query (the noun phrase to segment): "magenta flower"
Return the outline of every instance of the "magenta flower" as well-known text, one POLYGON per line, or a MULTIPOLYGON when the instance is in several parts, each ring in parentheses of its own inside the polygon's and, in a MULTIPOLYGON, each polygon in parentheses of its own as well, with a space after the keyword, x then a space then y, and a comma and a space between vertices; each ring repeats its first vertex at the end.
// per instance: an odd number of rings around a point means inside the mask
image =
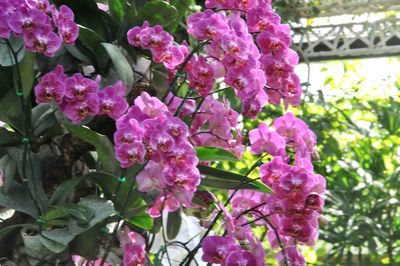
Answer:
POLYGON ((257 36, 257 43, 260 48, 262 53, 266 54, 273 53, 278 53, 291 46, 290 28, 286 25, 274 25, 272 24, 257 36))
POLYGON ((51 57, 57 52, 61 45, 61 41, 59 37, 54 32, 50 31, 47 32, 42 30, 43 29, 35 28, 32 33, 24 34, 24 38, 25 48, 31 51, 45 54, 46 56, 51 57))
POLYGON ((137 175, 136 179, 138 186, 138 190, 144 192, 149 192, 153 190, 156 190, 160 191, 166 187, 166 185, 163 181, 162 174, 163 176, 163 167, 159 164, 151 160, 150 160, 143 171, 142 171, 137 175))
POLYGON ((23 34, 33 33, 34 30, 37 29, 44 32, 49 32, 53 29, 50 25, 50 20, 48 16, 44 13, 36 9, 31 9, 23 8, 18 12, 13 13, 8 20, 8 24, 11 30, 15 33, 20 34, 25 33, 23 34))
POLYGON ((34 9, 40 10, 42 12, 49 12, 50 10, 50 5, 48 0, 25 0, 26 3, 29 8, 34 9))
POLYGON ((202 260, 206 262, 213 263, 222 264, 227 256, 231 253, 235 251, 240 250, 239 246, 235 243, 234 239, 230 237, 212 236, 207 236, 203 241, 201 245, 204 253, 202 260))
POLYGON ((283 235, 289 236, 303 243, 307 243, 313 236, 313 231, 315 230, 306 219, 300 218, 291 218, 287 217, 289 218, 283 218, 281 222, 281 226, 280 230, 283 235))
POLYGON ((168 110, 164 103, 163 103, 158 99, 156 97, 152 97, 146 92, 142 92, 142 93, 139 97, 135 99, 134 104, 138 107, 139 107, 141 111, 151 117, 155 117, 160 115, 163 114, 168 111, 168 110))
POLYGON ((82 101, 67 102, 67 103, 63 111, 64 111, 65 115, 74 123, 78 123, 80 122, 87 117, 97 115, 99 110, 99 100, 97 95, 92 93, 87 96, 87 98, 82 101))
POLYGON ((260 89, 255 95, 254 98, 248 98, 243 101, 242 110, 242 114, 247 117, 253 119, 255 119, 261 111, 262 109, 268 101, 268 96, 264 89, 260 89))
POLYGON ((196 89, 201 96, 205 97, 209 94, 213 87, 215 76, 215 72, 212 66, 208 63, 204 57, 200 56, 197 60, 192 59, 189 74, 189 84, 190 88, 196 89))
POLYGON ((122 248, 123 248, 123 257, 124 265, 144 266, 147 265, 146 252, 145 248, 146 244, 145 240, 143 236, 133 231, 130 231, 128 227, 125 227, 118 235, 119 240, 122 248))
POLYGON ((65 93, 66 101, 69 102, 78 101, 82 101, 84 100, 92 94, 97 94, 98 88, 98 84, 94 81, 90 79, 86 78, 81 74, 80 73, 76 73, 71 77, 67 79, 65 83, 66 89, 65 93))
MULTIPOLYGON (((285 251, 287 259, 288 259, 291 266, 305 266, 306 264, 306 262, 303 255, 300 253, 296 246, 290 246, 285 248, 285 251)), ((281 251, 276 254, 277 263, 278 261, 279 265, 284 264, 284 258, 283 251, 281 251)))
POLYGON ((147 49, 161 50, 165 50, 170 46, 173 44, 173 38, 168 32, 164 31, 163 27, 159 25, 157 25, 153 27, 146 27, 141 29, 139 36, 138 35, 141 45, 141 47, 147 49))
POLYGON ((248 251, 244 251, 239 249, 230 253, 229 254, 226 258, 222 265, 223 266, 255 266, 259 265, 255 256, 249 252, 248 251))
POLYGON ((52 6, 51 8, 51 12, 54 24, 57 26, 59 25, 59 21, 62 20, 69 20, 73 21, 74 19, 74 14, 72 10, 67 6, 65 5, 61 5, 58 11, 55 6, 52 6))
POLYGON ((149 27, 149 23, 146 21, 145 21, 142 26, 136 26, 129 30, 127 34, 128 43, 135 47, 139 47, 141 46, 140 33, 143 30, 141 29, 145 29, 149 27))
POLYGON ((150 147, 154 150, 161 151, 159 152, 166 153, 172 151, 174 147, 175 143, 175 142, 171 135, 170 136, 167 132, 163 131, 156 130, 151 134, 150 141, 150 147))
POLYGON ((58 32, 60 37, 63 41, 66 44, 73 45, 77 39, 79 35, 79 28, 76 23, 72 20, 68 19, 59 19, 58 22, 58 32))
POLYGON ((251 32, 262 32, 262 31, 267 29, 268 26, 273 25, 279 25, 280 23, 280 16, 272 11, 270 6, 260 6, 250 10, 247 14, 247 21, 250 33, 251 32))
POLYGON ((62 65, 58 65, 53 71, 48 73, 41 78, 40 82, 36 85, 34 89, 37 103, 46 103, 54 101, 58 104, 62 103, 65 91, 65 87, 64 83, 66 78, 62 65))
POLYGON ((114 141, 116 145, 126 144, 130 144, 134 142, 140 142, 142 141, 144 132, 142 127, 139 125, 138 121, 134 119, 130 119, 127 123, 122 126, 118 127, 118 128, 114 135, 114 141))
POLYGON ((282 80, 282 87, 280 90, 282 91, 282 95, 284 95, 284 101, 286 109, 289 104, 293 106, 293 107, 297 107, 300 103, 300 98, 302 93, 302 89, 300 83, 299 77, 294 73, 293 73, 286 78, 282 80))
POLYGON ((180 203, 177 198, 176 198, 170 193, 166 193, 166 197, 165 198, 164 193, 161 193, 156 199, 153 204, 152 207, 147 210, 147 213, 152 217, 158 217, 161 215, 162 207, 164 207, 162 211, 171 212, 175 211, 180 208, 180 203))
POLYGON ((278 156, 276 157, 275 157, 269 162, 262 165, 259 170, 262 182, 266 184, 271 187, 278 184, 279 182, 281 177, 290 171, 291 167, 287 164, 284 161, 282 157, 278 156))
POLYGON ((178 66, 184 61, 185 57, 180 47, 176 45, 172 45, 165 49, 155 49, 152 54, 153 56, 153 60, 157 63, 163 63, 166 68, 169 69, 174 69, 178 66))
POLYGON ((117 119, 123 115, 129 107, 127 102, 124 96, 126 92, 125 87, 120 80, 113 86, 109 86, 104 89, 98 93, 99 98, 100 102, 100 110, 99 114, 105 114, 109 116, 114 119, 117 119))
POLYGON ((135 164, 139 164, 143 163, 145 154, 145 148, 143 144, 138 142, 133 142, 135 143, 127 144, 122 144, 116 147, 116 157, 117 159, 120 163, 122 168, 128 168, 133 165, 135 164))
POLYGON ((222 14, 216 13, 212 12, 214 11, 208 9, 207 11, 196 13, 188 17, 187 21, 188 27, 187 31, 195 37, 196 39, 201 40, 216 39, 220 37, 229 31, 229 26, 222 14))
POLYGON ((300 170, 296 167, 292 167, 292 169, 280 178, 280 184, 282 188, 291 193, 298 192, 309 191, 311 190, 313 185, 314 185, 314 179, 312 175, 306 172, 298 171, 300 170))
POLYGON ((251 145, 251 149, 253 153, 258 154, 264 151, 274 156, 282 156, 286 154, 285 150, 286 144, 285 140, 281 136, 275 132, 269 130, 268 126, 264 123, 260 123, 258 128, 254 129, 249 132, 249 136, 251 145))

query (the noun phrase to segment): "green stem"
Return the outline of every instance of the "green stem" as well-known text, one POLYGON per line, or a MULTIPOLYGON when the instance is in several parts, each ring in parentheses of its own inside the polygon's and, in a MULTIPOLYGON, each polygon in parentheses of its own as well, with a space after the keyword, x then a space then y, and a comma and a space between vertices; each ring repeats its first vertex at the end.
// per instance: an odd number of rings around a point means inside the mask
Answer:
MULTIPOLYGON (((30 195, 30 196, 38 209, 40 214, 43 215, 44 212, 42 204, 38 201, 37 185, 34 179, 33 175, 34 173, 33 168, 33 164, 31 158, 28 154, 30 151, 30 145, 32 134, 31 125, 30 110, 28 110, 23 89, 21 73, 20 72, 20 66, 18 60, 18 55, 19 51, 14 51, 12 46, 8 39, 4 39, 8 47, 8 51, 11 55, 11 57, 14 63, 13 66, 14 73, 16 73, 16 94, 19 98, 23 116, 23 135, 22 142, 24 146, 23 152, 22 169, 22 182, 26 184, 25 180, 26 176, 26 170, 28 165, 30 169, 33 180, 28 180, 28 183, 32 181, 33 194, 28 185, 28 190, 30 195), (26 164, 29 160, 29 165, 26 164)), ((29 99, 29 95, 25 97, 29 99)))

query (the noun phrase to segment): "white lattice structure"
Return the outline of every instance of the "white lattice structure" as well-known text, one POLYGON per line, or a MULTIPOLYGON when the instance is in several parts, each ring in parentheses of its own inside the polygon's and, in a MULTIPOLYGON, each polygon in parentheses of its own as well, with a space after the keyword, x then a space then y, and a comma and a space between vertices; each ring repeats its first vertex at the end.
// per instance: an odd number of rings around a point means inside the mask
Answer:
POLYGON ((318 18, 312 19, 311 25, 307 25, 304 21, 309 22, 310 19, 302 21, 308 26, 300 26, 293 29, 293 39, 294 43, 302 53, 303 59, 313 61, 319 60, 364 57, 394 55, 400 54, 400 15, 395 15, 387 18, 382 11, 394 10, 395 11, 400 11, 400 0, 355 0, 351 1, 345 0, 329 0, 319 7, 321 11, 318 18), (330 23, 342 20, 352 21, 350 23, 330 23), (374 15, 381 11, 380 16, 374 15), (374 21, 371 17, 380 19, 374 21), (327 23, 320 23, 325 20, 327 23))
MULTIPOLYGON (((400 0, 323 0, 321 5, 317 7, 320 11, 319 16, 329 17, 332 16, 337 16, 345 14, 361 14, 369 12, 378 12, 394 10, 400 10, 400 0)), ((300 10, 308 11, 308 8, 301 8, 300 10)), ((305 13, 311 13, 310 11, 305 13)))

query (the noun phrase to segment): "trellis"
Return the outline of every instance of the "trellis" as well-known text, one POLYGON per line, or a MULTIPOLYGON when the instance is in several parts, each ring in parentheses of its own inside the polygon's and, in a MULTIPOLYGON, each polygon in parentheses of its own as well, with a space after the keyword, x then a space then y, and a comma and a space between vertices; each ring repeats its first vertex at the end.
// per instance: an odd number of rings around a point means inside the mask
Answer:
MULTIPOLYGON (((400 54, 400 18, 394 12, 394 16, 388 17, 372 22, 366 19, 352 23, 304 26, 297 27, 293 29, 293 38, 294 44, 298 47, 302 54, 304 60, 314 61, 330 59, 355 58, 361 57, 382 56, 395 55, 400 54)), ((357 15, 367 13, 374 13, 391 10, 394 11, 400 11, 400 0, 372 1, 361 0, 355 1, 350 1, 332 0, 318 8, 322 9, 319 16, 329 17, 346 14, 357 15)))

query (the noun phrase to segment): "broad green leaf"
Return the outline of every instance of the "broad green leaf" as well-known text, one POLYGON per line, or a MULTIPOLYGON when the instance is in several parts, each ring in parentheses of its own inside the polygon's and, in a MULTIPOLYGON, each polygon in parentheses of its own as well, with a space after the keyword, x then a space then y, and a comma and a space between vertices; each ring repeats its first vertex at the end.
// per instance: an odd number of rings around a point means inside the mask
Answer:
POLYGON ((48 231, 44 230, 40 233, 42 234, 41 240, 42 244, 48 248, 50 250, 55 253, 59 253, 65 250, 66 249, 68 244, 73 240, 74 236, 66 229, 53 229, 48 231))
MULTIPOLYGON (((11 52, 7 44, 3 42, 0 42, 0 65, 3 66, 11 66, 15 64, 15 62, 11 52)), ((24 57, 26 52, 24 48, 22 48, 23 44, 23 40, 24 39, 20 38, 11 37, 11 38, 7 40, 11 43, 12 48, 15 52, 19 51, 17 55, 18 62, 20 62, 24 57)))
POLYGON ((17 145, 21 143, 21 137, 18 133, 10 131, 5 128, 0 128, 0 146, 12 146, 17 145))
POLYGON ((53 127, 57 127, 59 124, 57 119, 54 113, 58 110, 55 108, 51 108, 53 107, 49 104, 40 104, 38 105, 32 109, 32 115, 31 119, 32 123, 33 133, 36 136, 41 136, 44 132, 44 134, 48 133, 49 129, 53 127))
POLYGON ((8 153, 17 163, 20 176, 21 176, 25 173, 24 177, 27 181, 28 188, 35 199, 36 203, 41 210, 46 211, 48 207, 48 199, 44 190, 42 180, 42 176, 41 163, 38 155, 29 150, 26 153, 26 161, 24 165, 24 151, 20 148, 10 147, 8 149, 8 153))
POLYGON ((121 23, 123 22, 125 14, 125 1, 121 0, 108 0, 108 3, 111 15, 121 23))
POLYGON ((167 233, 168 239, 174 239, 178 234, 180 230, 181 224, 182 222, 181 209, 176 210, 178 211, 168 213, 167 222, 167 233))
POLYGON ((86 47, 95 55, 96 55, 97 48, 100 43, 104 42, 104 39, 94 31, 81 25, 79 25, 79 27, 80 31, 78 40, 86 47))
POLYGON ((74 219, 70 219, 68 223, 68 229, 71 234, 77 235, 93 227, 99 223, 103 221, 114 213, 114 207, 112 202, 108 200, 101 199, 94 196, 88 196, 88 197, 81 199, 78 204, 87 208, 93 213, 93 216, 89 223, 82 227, 82 224, 74 219))
MULTIPOLYGON (((32 88, 35 76, 34 77, 35 73, 34 67, 35 59, 36 58, 35 53, 31 52, 27 52, 24 57, 23 59, 19 64, 20 73, 22 80, 21 79, 23 93, 25 98, 29 98, 32 88)), ((15 78, 17 74, 15 73, 15 78)), ((15 84, 17 84, 16 81, 15 84)))
POLYGON ((43 217, 43 218, 45 221, 49 221, 58 219, 63 218, 67 218, 69 214, 68 213, 64 208, 60 208, 56 207, 47 212, 43 217))
POLYGON ((12 67, 4 67, 0 66, 0 101, 8 92, 8 91, 12 90, 13 86, 13 81, 10 77, 14 74, 13 73, 12 67))
POLYGON ((22 131, 23 130, 22 121, 23 121, 22 116, 22 110, 19 97, 16 94, 14 89, 10 89, 0 100, 0 121, 4 122, 12 126, 13 127, 22 131))
POLYGON ((99 246, 99 235, 104 225, 100 223, 99 224, 87 230, 76 236, 72 242, 69 245, 72 254, 77 254, 83 256, 87 259, 95 260, 98 258, 99 246))
POLYGON ((115 69, 120 80, 122 80, 125 85, 128 89, 130 89, 133 83, 133 72, 131 67, 125 56, 123 54, 119 47, 109 43, 102 43, 102 45, 106 50, 110 58, 113 63, 115 69))
POLYGON ((144 21, 148 21, 152 25, 162 25, 166 27, 174 23, 178 18, 178 10, 173 6, 165 1, 157 0, 153 0, 147 2, 144 6, 138 9, 138 15, 135 21, 137 25, 141 25, 144 21))
MULTIPOLYGON (((63 244, 46 237, 41 236, 40 238, 39 238, 42 245, 52 252, 57 254, 63 252, 67 247, 67 246, 63 244)), ((40 255, 43 256, 43 254, 40 255)))
MULTIPOLYGON (((111 199, 114 192, 115 192, 118 185, 118 178, 114 176, 102 173, 92 173, 85 176, 85 178, 88 178, 92 180, 100 186, 107 199, 111 199)), ((121 183, 115 198, 114 197, 114 202, 116 210, 120 211, 128 195, 131 182, 135 182, 134 177, 136 175, 127 175, 127 183, 121 183)), ((153 224, 153 220, 148 214, 144 212, 144 209, 125 219, 133 224, 146 230, 150 230, 153 224)), ((133 189, 130 193, 130 199, 125 210, 125 211, 129 212, 131 210, 137 209, 143 206, 147 206, 145 202, 137 192, 133 189)))
POLYGON ((62 203, 81 182, 83 180, 82 176, 77 178, 73 178, 69 179, 58 186, 56 190, 52 195, 50 199, 50 205, 54 205, 62 203))
POLYGON ((96 132, 85 126, 82 126, 70 124, 65 124, 65 125, 72 135, 85 141, 94 146, 98 154, 101 167, 102 170, 112 173, 116 173, 119 169, 117 160, 115 158, 113 145, 107 137, 96 132))
POLYGON ((29 215, 35 218, 38 214, 37 208, 31 198, 28 189, 24 186, 18 183, 14 182, 9 185, 7 189, 4 187, 0 187, 0 206, 18 211, 29 215))
POLYGON ((225 149, 213 147, 197 147, 195 148, 197 155, 198 159, 201 161, 238 161, 238 158, 233 154, 225 149))
POLYGON ((185 18, 188 13, 190 6, 195 4, 195 1, 193 0, 173 0, 168 2, 177 9, 178 13, 178 14, 177 18, 175 22, 168 26, 168 31, 172 33, 175 32, 176 29, 179 25, 181 21, 185 18))
MULTIPOLYGON (((91 64, 92 62, 91 58, 90 58, 86 55, 75 45, 65 45, 66 50, 73 56, 81 61, 86 63, 91 64)), ((86 40, 85 38, 84 40, 86 40)))
MULTIPOLYGON (((198 165, 198 168, 201 174, 211 177, 214 182, 222 185, 222 181, 231 182, 229 185, 233 185, 234 183, 241 184, 240 187, 244 185, 248 185, 252 186, 252 189, 256 189, 260 191, 265 193, 272 194, 272 189, 260 182, 239 174, 226 171, 206 166, 198 165)), ((207 183, 209 187, 212 183, 207 183)), ((204 182, 209 182, 208 180, 204 182)))

